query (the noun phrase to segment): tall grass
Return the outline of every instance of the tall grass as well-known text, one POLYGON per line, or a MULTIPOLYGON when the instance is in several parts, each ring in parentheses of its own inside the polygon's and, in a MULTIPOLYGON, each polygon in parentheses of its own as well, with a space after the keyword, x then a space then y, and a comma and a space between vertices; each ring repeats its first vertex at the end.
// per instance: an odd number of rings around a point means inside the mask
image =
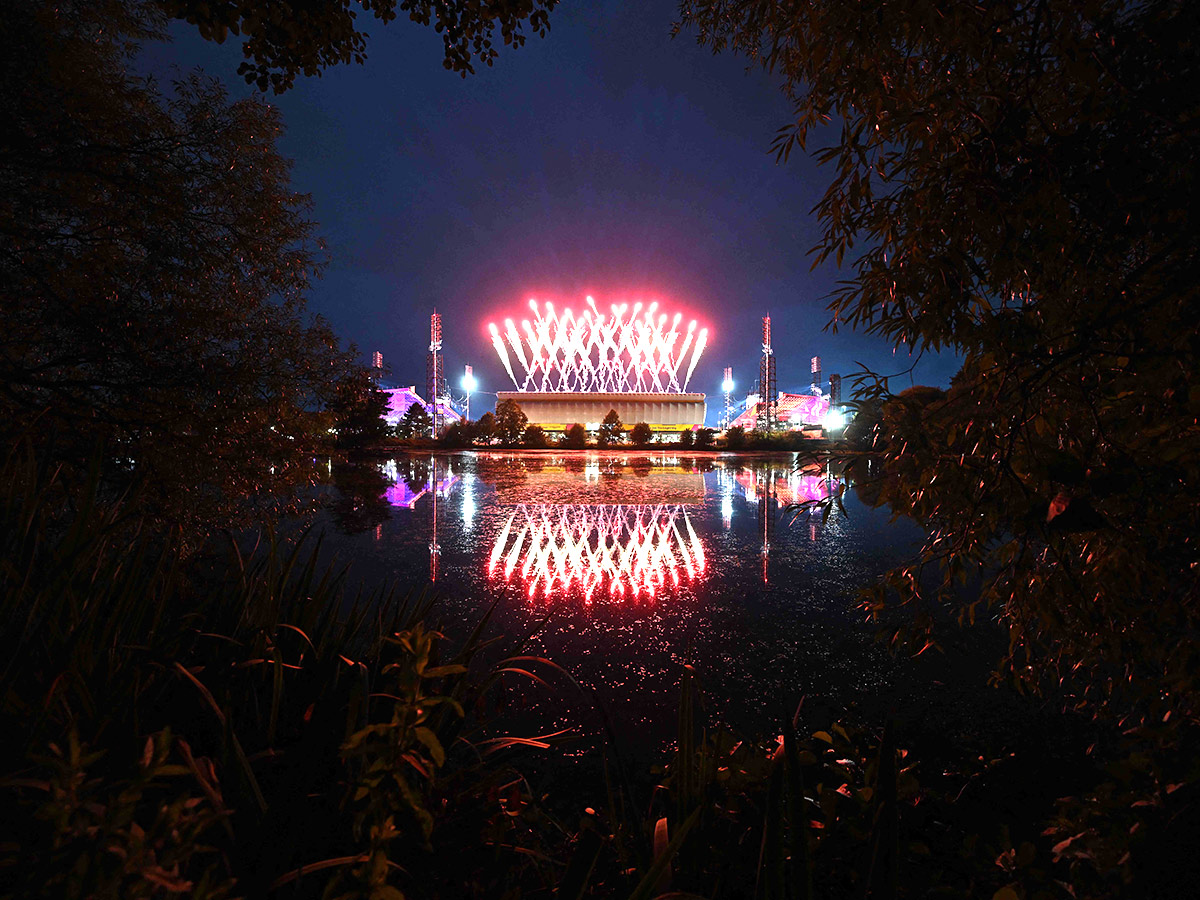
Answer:
POLYGON ((0 470, 0 724, 6 736, 0 754, 0 896, 157 896, 173 892, 199 897, 246 896, 391 896, 402 887, 413 896, 486 896, 497 877, 538 886, 552 879, 528 844, 537 831, 495 799, 502 790, 518 809, 527 790, 503 759, 505 749, 528 739, 483 734, 482 697, 513 664, 480 662, 485 621, 453 652, 429 625, 433 599, 426 593, 349 589, 346 570, 321 564, 321 539, 306 533, 286 542, 269 535, 247 553, 235 541, 190 557, 177 534, 150 533, 124 497, 106 497, 98 480, 71 487, 31 456, 13 453, 0 470))

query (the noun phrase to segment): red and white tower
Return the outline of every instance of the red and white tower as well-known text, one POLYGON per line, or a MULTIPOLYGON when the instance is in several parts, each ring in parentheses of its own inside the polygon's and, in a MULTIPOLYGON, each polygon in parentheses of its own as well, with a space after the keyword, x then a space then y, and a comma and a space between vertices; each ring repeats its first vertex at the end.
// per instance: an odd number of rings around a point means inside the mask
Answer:
POLYGON ((432 436, 436 438, 443 424, 443 415, 440 401, 445 392, 444 385, 444 360, 442 354, 442 340, 441 317, 435 310, 431 315, 431 338, 427 363, 427 376, 426 387, 432 422, 432 436))
POLYGON ((763 318, 762 356, 760 364, 761 413, 757 418, 758 430, 773 431, 777 428, 777 412, 778 394, 776 372, 776 362, 773 353, 771 338, 771 322, 769 314, 763 318))

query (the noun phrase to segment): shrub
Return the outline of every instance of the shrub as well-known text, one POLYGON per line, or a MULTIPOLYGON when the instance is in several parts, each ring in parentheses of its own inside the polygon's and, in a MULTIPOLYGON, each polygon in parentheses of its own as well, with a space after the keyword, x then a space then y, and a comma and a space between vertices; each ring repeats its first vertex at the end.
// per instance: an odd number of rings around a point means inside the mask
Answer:
POLYGON ((583 425, 576 423, 569 428, 564 435, 562 444, 564 448, 571 449, 584 449, 587 444, 587 436, 586 431, 583 425))
POLYGON ((549 446, 545 432, 539 425, 529 425, 524 432, 522 442, 523 446, 529 449, 544 449, 549 446))

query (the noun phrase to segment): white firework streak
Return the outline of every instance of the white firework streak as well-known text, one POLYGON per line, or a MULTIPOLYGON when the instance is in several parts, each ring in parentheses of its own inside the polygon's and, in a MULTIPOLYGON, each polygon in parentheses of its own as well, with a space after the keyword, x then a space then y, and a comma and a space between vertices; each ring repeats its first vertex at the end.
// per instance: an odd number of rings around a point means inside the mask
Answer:
POLYGON ((707 342, 707 329, 698 330, 693 320, 682 335, 678 329, 682 316, 677 313, 669 321, 666 313, 658 313, 658 302, 611 305, 609 315, 599 311, 593 297, 588 296, 586 309, 577 317, 569 308, 559 315, 551 302, 539 305, 535 298, 528 301, 534 318, 522 320, 519 330, 511 319, 506 319, 503 332, 490 324, 493 345, 519 391, 572 392, 635 392, 668 393, 685 391, 707 342), (515 355, 523 370, 523 378, 517 375, 510 356, 515 355))
POLYGON ((493 345, 514 385, 518 384, 516 377, 513 371, 508 353, 504 343, 495 324, 489 324, 489 329, 493 345))
POLYGON ((686 336, 678 356, 673 358, 671 374, 671 380, 677 382, 678 371, 683 361, 686 357, 694 336, 695 326, 694 320, 689 326, 686 336))
MULTIPOLYGON (((529 372, 529 365, 525 357, 521 340, 514 323, 512 319, 505 319, 505 324, 506 330, 505 334, 509 342, 513 347, 516 354, 524 369, 529 372)), ((514 376, 514 384, 517 380, 514 376)))
POLYGON ((577 588, 588 602, 598 590, 605 590, 611 599, 653 597, 666 586, 678 586, 683 578, 691 581, 704 575, 706 563, 702 544, 681 504, 592 505, 578 504, 563 505, 531 504, 514 509, 494 541, 488 564, 488 576, 509 581, 517 570, 531 600, 540 592, 546 599, 577 588))
POLYGON ((706 345, 707 339, 707 329, 701 329, 684 382, 685 384, 689 382, 699 359, 706 345))

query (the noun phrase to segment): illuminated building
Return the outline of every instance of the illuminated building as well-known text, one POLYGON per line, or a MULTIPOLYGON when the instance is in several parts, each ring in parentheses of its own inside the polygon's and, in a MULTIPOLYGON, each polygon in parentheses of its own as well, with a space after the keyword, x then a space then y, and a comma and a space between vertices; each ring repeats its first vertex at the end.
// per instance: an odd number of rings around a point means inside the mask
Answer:
MULTIPOLYGON (((814 426, 823 424, 830 408, 829 398, 807 394, 779 392, 775 405, 775 415, 777 427, 787 429, 799 429, 810 425, 814 426)), ((760 426, 758 421, 761 408, 766 404, 759 402, 748 402, 746 410, 732 422, 732 426, 739 426, 747 430, 754 430, 760 426)))
MULTIPOLYGON (((420 396, 414 386, 381 389, 388 398, 388 405, 384 415, 385 422, 394 427, 403 418, 413 404, 419 404, 432 419, 434 411, 430 403, 420 396)), ((440 421, 445 425, 460 421, 462 417, 449 403, 445 397, 437 405, 437 411, 440 421)))
POLYGON ((612 305, 608 313, 600 312, 592 297, 586 297, 586 309, 577 317, 570 308, 559 314, 550 302, 528 301, 533 317, 518 323, 506 318, 502 329, 493 322, 489 326, 492 343, 516 390, 497 393, 498 401, 516 400, 530 422, 550 431, 563 431, 578 422, 593 431, 612 409, 626 426, 646 421, 655 432, 676 432, 704 425, 706 396, 686 389, 707 342, 708 333, 693 320, 681 330, 682 314, 658 313, 658 302, 612 305))

